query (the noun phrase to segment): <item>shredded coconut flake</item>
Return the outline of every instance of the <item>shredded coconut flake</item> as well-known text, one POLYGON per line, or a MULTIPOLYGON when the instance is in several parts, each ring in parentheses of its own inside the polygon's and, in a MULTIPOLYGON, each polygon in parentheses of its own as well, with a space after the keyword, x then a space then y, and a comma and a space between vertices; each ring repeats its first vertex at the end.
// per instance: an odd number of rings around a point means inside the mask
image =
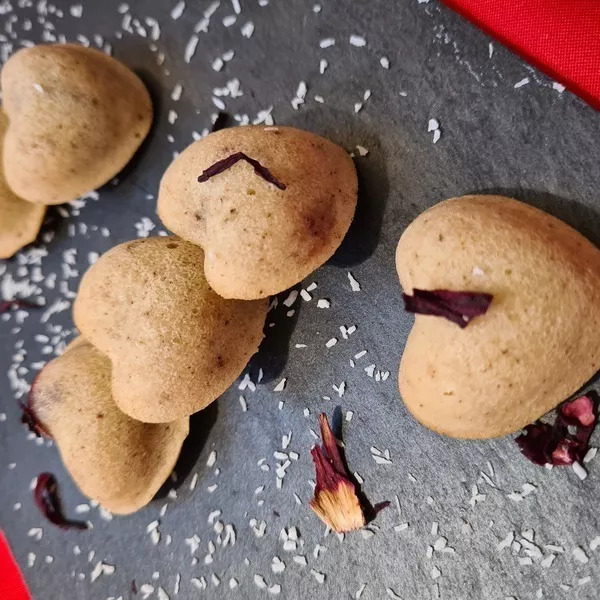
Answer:
POLYGON ((184 53, 184 61, 189 64, 191 60, 194 55, 200 38, 196 35, 192 35, 189 40, 186 46, 184 53))
POLYGON ((359 283, 355 278, 351 272, 348 272, 347 274, 350 284, 352 292, 356 292, 361 291, 361 287, 359 283))
POLYGON ((255 28, 254 23, 251 21, 246 22, 241 29, 242 36, 248 39, 253 35, 255 28))
POLYGON ((362 47, 366 46, 366 39, 362 36, 354 34, 350 36, 350 40, 349 40, 351 45, 357 47, 362 47))

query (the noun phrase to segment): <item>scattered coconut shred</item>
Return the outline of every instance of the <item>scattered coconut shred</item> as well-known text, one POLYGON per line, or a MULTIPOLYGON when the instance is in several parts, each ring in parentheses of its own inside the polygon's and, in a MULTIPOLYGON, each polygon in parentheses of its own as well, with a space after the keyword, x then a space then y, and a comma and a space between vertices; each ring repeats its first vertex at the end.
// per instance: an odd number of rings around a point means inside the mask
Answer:
MULTIPOLYGON (((241 599, 258 590, 268 596, 294 597, 298 576, 324 597, 409 599, 411 594, 394 573, 381 572, 376 561, 340 594, 335 562, 339 556, 359 556, 367 568, 375 546, 390 537, 399 555, 419 580, 423 598, 454 598, 444 590, 448 572, 460 575, 460 561, 474 559, 482 536, 493 542, 487 550, 503 558, 503 570, 538 578, 551 569, 566 577, 560 563, 577 566, 577 575, 555 586, 565 596, 597 587, 594 565, 600 551, 600 531, 590 531, 576 543, 547 538, 523 522, 531 518, 530 505, 541 506, 557 485, 587 486, 596 474, 597 448, 589 445, 598 412, 591 395, 561 405, 554 423, 531 423, 516 440, 524 458, 515 451, 510 460, 529 459, 537 466, 569 468, 551 472, 531 466, 527 481, 506 481, 508 474, 488 464, 478 467, 476 476, 442 492, 436 486, 436 466, 419 459, 423 472, 405 470, 400 446, 371 432, 372 442, 362 444, 357 432, 372 425, 367 406, 380 400, 380 386, 395 395, 386 359, 363 345, 361 323, 353 324, 340 315, 350 294, 360 292, 373 301, 366 270, 355 266, 356 272, 346 271, 337 291, 314 283, 272 301, 272 325, 276 330, 302 308, 301 318, 327 317, 327 329, 290 344, 289 363, 302 354, 316 366, 330 360, 332 368, 320 398, 301 399, 302 382, 283 371, 274 378, 251 366, 238 381, 239 394, 230 416, 262 431, 270 423, 262 455, 252 456, 252 444, 240 462, 233 460, 230 445, 212 435, 199 461, 187 472, 172 475, 164 498, 149 505, 139 531, 131 531, 135 519, 115 518, 95 501, 71 494, 63 506, 60 491, 66 474, 32 471, 29 463, 6 453, 6 511, 29 518, 5 526, 12 532, 21 530, 23 564, 32 579, 46 576, 50 568, 68 597, 85 596, 121 600, 132 597, 162 600, 239 593, 241 599), (145 566, 136 578, 123 584, 130 567, 113 563, 113 552, 99 532, 114 540, 126 530, 145 566), (315 431, 315 417, 325 404, 341 407, 349 448, 335 438, 324 413, 319 417, 320 435, 315 431), (397 488, 383 504, 371 506, 361 490, 363 483, 370 496, 380 493, 382 480, 397 488), (21 468, 30 487, 12 485, 10 475, 21 468), (183 531, 173 525, 170 514, 191 515, 183 531), (301 410, 305 426, 288 429, 301 410), (503 512, 492 520, 491 504, 503 506, 503 512), (314 479, 310 479, 309 451, 314 462, 314 479), (238 507, 240 502, 248 506, 242 518, 238 507), (79 530, 63 534, 54 527, 79 530)), ((310 51, 315 54, 276 102, 256 105, 243 58, 261 45, 270 30, 260 19, 277 4, 272 0, 257 0, 258 10, 241 0, 204 0, 200 3, 173 0, 155 11, 122 2, 105 10, 102 34, 88 31, 68 38, 111 55, 122 39, 148 50, 161 74, 166 94, 160 113, 173 156, 194 141, 228 124, 274 126, 277 113, 313 110, 321 104, 337 102, 333 77, 351 72, 348 56, 371 62, 374 81, 359 81, 347 108, 356 119, 372 118, 379 79, 397 67, 383 53, 376 35, 367 31, 334 36, 327 4, 308 3, 304 14, 306 31, 322 32, 310 51), (185 69, 206 68, 216 82, 205 104, 197 106, 197 130, 189 132, 182 123, 187 105, 194 100, 194 83, 185 69), (164 29, 179 37, 177 56, 162 42, 164 29), (215 44, 225 36, 232 44, 215 44)), ((50 227, 44 229, 37 243, 20 251, 11 262, 0 262, 0 325, 8 357, 7 375, 11 394, 0 412, 0 437, 16 430, 37 447, 36 464, 47 465, 45 448, 53 446, 25 402, 35 375, 77 335, 69 316, 82 273, 121 238, 108 227, 85 221, 95 213, 85 209, 101 200, 102 190, 55 209, 65 226, 61 241, 50 227)), ((83 25, 89 11, 85 2, 58 7, 46 0, 0 0, 0 64, 19 48, 34 46, 34 42, 65 43, 73 23, 83 25)), ((154 213, 155 195, 150 191, 144 211, 137 211, 128 224, 128 237, 166 235, 154 213)), ((418 116, 422 133, 425 121, 433 144, 441 140, 440 110, 434 118, 423 111, 418 116)), ((355 138, 349 146, 356 161, 371 161, 376 146, 355 138)), ((507 85, 524 95, 537 80, 533 75, 507 85)), ((552 598, 550 583, 535 592, 535 598, 552 598)), ((486 60, 497 60, 492 43, 485 47, 486 60)), ((32 91, 43 96, 50 91, 35 81, 32 91)), ((431 19, 428 0, 417 0, 431 19)), ((563 84, 553 83, 554 94, 564 92, 563 84)), ((436 27, 436 39, 450 34, 436 27)), ((504 600, 526 597, 507 593, 504 600)))

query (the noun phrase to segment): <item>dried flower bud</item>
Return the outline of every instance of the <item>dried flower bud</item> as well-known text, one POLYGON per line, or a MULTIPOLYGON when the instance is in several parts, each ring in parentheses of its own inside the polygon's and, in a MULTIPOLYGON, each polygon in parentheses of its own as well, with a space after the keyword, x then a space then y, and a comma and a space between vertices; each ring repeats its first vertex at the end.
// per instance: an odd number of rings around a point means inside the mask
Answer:
POLYGON ((321 434, 324 446, 315 446, 311 451, 316 471, 316 485, 313 499, 310 502, 310 506, 323 522, 337 533, 343 533, 359 529, 365 525, 366 519, 357 494, 356 486, 351 480, 342 460, 334 437, 325 414, 320 414, 321 434))

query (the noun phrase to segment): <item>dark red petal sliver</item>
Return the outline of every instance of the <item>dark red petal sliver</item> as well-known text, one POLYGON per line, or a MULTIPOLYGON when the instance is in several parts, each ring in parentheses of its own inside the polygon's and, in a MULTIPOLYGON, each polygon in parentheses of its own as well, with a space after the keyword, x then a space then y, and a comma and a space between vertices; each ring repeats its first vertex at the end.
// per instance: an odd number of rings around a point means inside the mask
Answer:
POLYGON ((53 437, 49 433, 40 422, 35 413, 29 404, 25 404, 21 403, 22 414, 21 418, 21 422, 26 425, 27 425, 28 429, 38 437, 44 436, 49 438, 53 437))
POLYGON ((36 486, 34 490, 34 499, 36 504, 44 516, 52 523, 63 529, 70 529, 70 528, 83 530, 89 528, 85 522, 70 520, 63 515, 56 479, 54 475, 50 473, 45 472, 38 475, 36 486))
POLYGON ((198 182, 202 183, 232 167, 241 160, 248 162, 254 169, 255 173, 269 183, 281 190, 286 190, 286 185, 281 182, 271 173, 269 169, 265 167, 257 160, 250 157, 242 152, 238 152, 218 161, 203 171, 203 172, 198 178, 198 182))
POLYGON ((413 295, 403 294, 405 310, 417 314, 441 316, 457 324, 462 328, 466 327, 473 318, 486 313, 493 299, 492 294, 468 291, 432 290, 425 290, 414 288, 413 295))
POLYGON ((315 493, 317 493, 324 489, 335 489, 340 483, 344 482, 348 479, 335 470, 331 462, 319 446, 316 446, 310 450, 315 465, 316 475, 316 482, 315 493))
POLYGON ((12 308, 40 308, 41 305, 31 301, 24 299, 14 299, 10 300, 0 301, 0 314, 7 311, 12 308))
POLYGON ((39 372, 32 382, 28 397, 27 403, 25 404, 21 402, 19 403, 22 410, 21 422, 27 426, 31 432, 35 434, 38 438, 44 436, 48 438, 52 438, 52 436, 39 419, 33 407, 33 398, 34 390, 39 374, 39 372))
POLYGON ((325 414, 320 414, 320 428, 323 445, 327 458, 335 470, 341 475, 347 477, 348 474, 340 455, 339 449, 335 438, 330 427, 325 414))

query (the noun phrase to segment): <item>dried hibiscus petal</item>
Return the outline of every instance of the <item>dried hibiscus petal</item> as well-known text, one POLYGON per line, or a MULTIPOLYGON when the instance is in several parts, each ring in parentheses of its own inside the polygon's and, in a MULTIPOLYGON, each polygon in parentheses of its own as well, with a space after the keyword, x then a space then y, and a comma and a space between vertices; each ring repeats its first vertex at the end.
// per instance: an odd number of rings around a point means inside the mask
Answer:
POLYGON ((38 476, 36 486, 34 492, 34 499, 36 504, 44 516, 51 522, 61 528, 66 529, 70 528, 83 530, 89 528, 85 522, 70 520, 64 516, 58 492, 57 482, 55 476, 50 473, 43 472, 38 476))
POLYGON ((323 449, 326 456, 335 470, 336 471, 343 476, 347 476, 347 470, 342 460, 337 441, 329 425, 326 415, 322 413, 319 420, 320 426, 320 431, 323 443, 323 449))
POLYGON ((525 426, 525 434, 520 434, 515 440, 523 455, 527 457, 532 463, 542 466, 549 462, 549 457, 548 446, 552 436, 552 428, 549 424, 543 423, 535 423, 525 426))
POLYGON ((417 314, 441 316, 457 324, 462 328, 466 327, 473 318, 486 313, 493 299, 492 294, 467 291, 431 290, 413 289, 413 295, 403 294, 405 310, 417 314))
POLYGON ((320 414, 320 424, 323 446, 315 446, 311 451, 316 471, 316 485, 313 498, 310 502, 310 506, 323 522, 336 532, 343 533, 359 529, 365 525, 366 521, 359 499, 355 485, 351 480, 343 462, 336 442, 325 414, 320 414))
POLYGON ((38 437, 42 437, 43 436, 51 438, 52 437, 49 433, 40 422, 35 413, 29 404, 25 404, 21 403, 21 407, 22 411, 21 422, 26 425, 27 425, 28 429, 38 437))
POLYGON ((312 509, 326 525, 336 532, 343 533, 359 529, 365 525, 368 520, 374 519, 382 509, 388 506, 390 502, 384 502, 372 507, 361 492, 357 484, 349 473, 325 414, 320 414, 320 426, 323 445, 313 447, 311 451, 316 471, 316 485, 313 499, 309 502, 312 509))
POLYGON ((11 300, 0 301, 0 313, 5 312, 12 308, 38 308, 42 305, 30 301, 25 299, 15 299, 11 300))
POLYGON ((558 409, 554 425, 539 422, 526 426, 524 434, 520 434, 515 440, 524 455, 535 464, 541 465, 550 464, 558 466, 572 465, 575 461, 580 462, 588 451, 590 438, 596 423, 595 407, 592 399, 588 396, 582 396, 571 401, 563 403, 558 409), (568 426, 575 427, 575 432, 571 433, 568 426))
POLYGON ((571 425, 589 427, 595 423, 594 404, 589 396, 584 395, 572 401, 562 404, 559 408, 559 413, 567 424, 571 425))
POLYGON ((32 384, 29 394, 28 400, 26 404, 20 402, 20 406, 22 410, 21 422, 27 426, 30 431, 38 437, 44 436, 52 439, 52 437, 48 430, 44 426, 38 418, 32 406, 32 397, 37 378, 37 375, 32 384))
POLYGON ((250 157, 242 152, 238 152, 218 161, 203 171, 203 172, 198 178, 198 182, 202 183, 219 174, 222 173, 236 164, 241 160, 248 162, 254 169, 255 173, 269 183, 282 190, 286 190, 286 185, 281 182, 271 173, 269 169, 265 167, 257 160, 250 157))
POLYGON ((576 459, 576 451, 578 446, 577 442, 565 438, 561 438, 551 454, 550 463, 557 466, 565 466, 572 465, 576 459))

